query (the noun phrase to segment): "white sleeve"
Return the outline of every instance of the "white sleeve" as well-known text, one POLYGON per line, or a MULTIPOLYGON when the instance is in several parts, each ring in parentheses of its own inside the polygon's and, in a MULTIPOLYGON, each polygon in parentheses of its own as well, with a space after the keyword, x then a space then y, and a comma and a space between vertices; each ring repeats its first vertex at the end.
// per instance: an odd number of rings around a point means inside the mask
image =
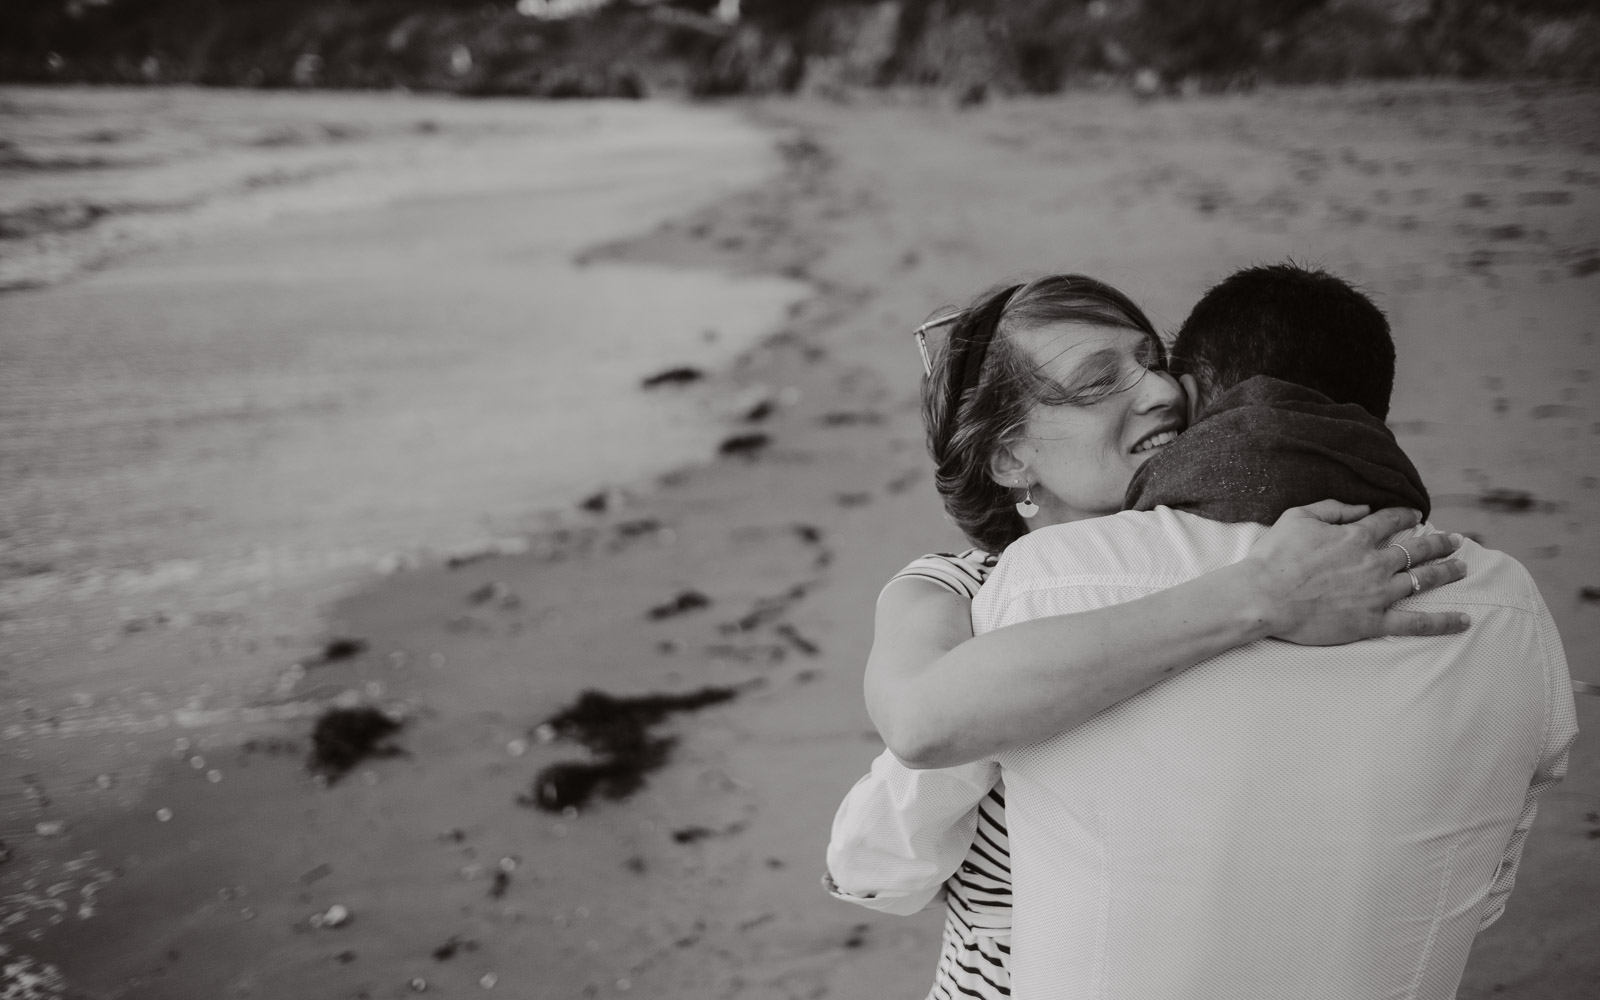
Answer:
POLYGON ((1546 726, 1540 756, 1526 795, 1523 809, 1491 884, 1479 930, 1487 928, 1503 914, 1513 887, 1527 837, 1535 820, 1539 795, 1561 781, 1567 772, 1570 748, 1578 732, 1570 675, 1563 648, 1553 620, 1541 597, 1534 591, 1546 682, 1546 726))
POLYGON ((913 770, 885 751, 849 792, 835 816, 827 852, 828 878, 824 881, 833 897, 884 912, 909 915, 926 907, 965 858, 974 840, 979 804, 1001 777, 998 764, 990 759, 952 768, 913 770))

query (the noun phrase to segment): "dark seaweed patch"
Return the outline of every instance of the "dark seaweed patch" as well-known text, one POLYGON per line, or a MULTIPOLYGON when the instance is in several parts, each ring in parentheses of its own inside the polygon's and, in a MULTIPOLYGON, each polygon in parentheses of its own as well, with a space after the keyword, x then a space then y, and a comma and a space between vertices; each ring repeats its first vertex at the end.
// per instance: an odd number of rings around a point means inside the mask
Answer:
POLYGON ((751 611, 735 621, 718 626, 722 634, 732 634, 751 631, 782 616, 790 606, 804 597, 810 590, 811 584, 801 582, 782 594, 758 600, 751 611))
POLYGON ((446 942, 433 950, 431 954, 434 960, 440 962, 447 961, 455 957, 458 952, 475 952, 479 946, 476 941, 452 935, 446 942))
POLYGON ((1600 586, 1585 586, 1580 588, 1579 593, 1580 600, 1592 603, 1600 603, 1600 586))
POLYGON ((680 593, 667 602, 650 609, 647 614, 651 620, 661 620, 710 606, 711 602, 707 596, 697 591, 687 590, 680 593))
POLYGON ((642 388, 653 388, 669 385, 683 385, 695 382, 704 378, 704 372, 697 368, 689 366, 677 366, 644 378, 641 382, 642 388))
POLYGON ((731 436, 720 443, 718 451, 721 456, 752 456, 770 444, 770 436, 764 433, 755 432, 731 436))
POLYGON ((1480 505, 1489 509, 1503 512, 1516 513, 1526 512, 1534 509, 1536 503, 1532 495, 1525 491, 1502 488, 1491 489, 1477 498, 1480 505))
POLYGON ((816 656, 821 652, 820 648, 816 643, 802 635, 792 624, 784 623, 775 627, 775 632, 790 642, 798 651, 807 656, 816 656))
POLYGON ((322 652, 322 659, 326 664, 355 657, 365 652, 369 647, 367 642, 363 639, 342 637, 333 639, 326 643, 322 652))
POLYGON ((642 788, 646 776, 666 763, 676 739, 652 734, 649 730, 669 715, 731 700, 738 693, 734 688, 708 687, 679 695, 657 694, 621 698, 591 689, 583 692, 575 703, 546 721, 560 736, 577 741, 600 758, 591 762, 562 762, 544 768, 536 777, 530 794, 519 797, 518 802, 552 812, 584 806, 597 794, 618 801, 642 788))
POLYGON ((708 838, 714 835, 713 831, 703 826, 690 826, 673 831, 672 838, 675 843, 687 844, 708 838))
POLYGON ((325 776, 332 784, 362 761, 372 757, 394 756, 400 751, 388 741, 403 725, 373 707, 331 708, 318 718, 312 733, 312 749, 308 765, 312 771, 325 776))

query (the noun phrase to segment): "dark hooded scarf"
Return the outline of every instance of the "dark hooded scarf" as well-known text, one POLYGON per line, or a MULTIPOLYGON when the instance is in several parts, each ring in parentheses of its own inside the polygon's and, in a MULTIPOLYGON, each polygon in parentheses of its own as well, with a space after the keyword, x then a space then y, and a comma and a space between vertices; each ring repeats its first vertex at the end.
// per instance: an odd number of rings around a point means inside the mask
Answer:
POLYGON ((1429 496, 1416 469, 1385 424, 1358 404, 1338 404, 1319 392, 1265 375, 1241 382, 1214 401, 1189 430, 1138 469, 1126 493, 1125 510, 1149 510, 1163 505, 1216 521, 1272 524, 1285 510, 1329 499, 1379 508, 1401 506, 1420 510, 1425 519, 1430 511, 1429 496))

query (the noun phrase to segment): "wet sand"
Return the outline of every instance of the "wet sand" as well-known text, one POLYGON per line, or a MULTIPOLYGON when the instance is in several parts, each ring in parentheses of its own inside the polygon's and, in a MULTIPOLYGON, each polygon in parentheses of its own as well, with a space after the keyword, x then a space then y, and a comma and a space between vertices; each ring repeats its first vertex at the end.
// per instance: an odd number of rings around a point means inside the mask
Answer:
MULTIPOLYGON (((1594 93, 1443 85, 1291 91, 1144 105, 1113 96, 1010 102, 962 112, 925 97, 744 108, 784 141, 785 173, 656 229, 617 233, 583 256, 590 269, 659 266, 805 279, 814 290, 754 347, 706 380, 670 390, 747 443, 728 455, 663 474, 603 475, 591 485, 626 487, 553 520, 529 519, 503 554, 429 560, 358 588, 324 609, 319 632, 260 633, 254 653, 230 650, 223 622, 125 632, 98 654, 55 652, 7 668, 7 687, 40 689, 33 712, 63 720, 59 736, 33 727, 8 742, 33 752, 35 783, 74 773, 77 808, 59 839, 26 832, 59 809, 13 783, 0 888, 14 895, 31 870, 46 872, 75 901, 92 882, 93 915, 19 925, 28 955, 59 964, 88 996, 406 996, 414 978, 447 995, 722 997, 921 997, 931 976, 938 918, 884 919, 826 899, 816 881, 836 801, 880 748, 860 704, 860 675, 876 588, 912 555, 956 543, 931 493, 914 405, 919 363, 906 331, 933 309, 1007 277, 1072 268, 1118 282, 1170 328, 1209 282, 1246 263, 1294 254, 1362 282, 1392 315, 1401 358, 1392 424, 1436 495, 1435 524, 1473 533, 1530 566, 1561 628, 1575 678, 1599 682, 1600 587, 1600 447, 1594 307, 1600 303, 1600 178, 1594 93), (564 814, 540 809, 535 777, 552 764, 593 760, 577 742, 539 727, 589 688, 617 695, 684 694, 732 688, 734 700, 666 717, 648 731, 679 740, 637 793, 564 814), (403 717, 398 756, 370 761, 326 788, 305 772, 311 713, 340 701, 384 705, 403 717), (138 737, 144 756, 126 754, 125 735, 70 723, 94 716, 63 676, 101 697, 125 669, 170 679, 134 722, 165 713, 169 728, 138 737), (174 711, 219 669, 249 680, 174 711), (327 663, 316 651, 331 637, 360 638, 365 649, 327 663), (116 765, 111 789, 87 783, 95 759, 116 765), (311 923, 336 903, 354 915, 338 928, 311 923)), ((1580 697, 1581 736, 1568 780, 1546 798, 1507 917, 1479 939, 1460 996, 1577 997, 1600 983, 1592 900, 1600 887, 1596 700, 1580 697)), ((312 243, 275 227, 270 260, 293 259, 312 243)))

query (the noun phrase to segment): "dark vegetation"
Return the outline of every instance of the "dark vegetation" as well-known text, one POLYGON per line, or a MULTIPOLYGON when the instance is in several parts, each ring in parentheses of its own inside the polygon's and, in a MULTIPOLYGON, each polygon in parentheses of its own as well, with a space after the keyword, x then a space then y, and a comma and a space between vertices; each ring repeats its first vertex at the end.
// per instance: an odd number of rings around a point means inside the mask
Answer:
POLYGON ((331 785, 364 760, 374 757, 396 756, 400 752, 390 741, 403 725, 373 707, 331 708, 318 718, 312 733, 312 749, 308 766, 315 773, 324 776, 331 785))
POLYGON ((559 736, 579 742, 596 756, 593 761, 556 763, 543 769, 535 778, 531 794, 518 800, 551 813, 584 806, 598 793, 610 799, 623 799, 642 788, 645 777, 665 764, 676 741, 672 737, 654 735, 650 729, 671 714, 698 709, 733 699, 738 691, 724 687, 707 687, 689 693, 620 697, 593 690, 584 691, 575 703, 546 721, 559 736))
POLYGON ((1049 92, 1068 86, 1137 81, 1144 91, 1193 83, 1204 88, 1248 86, 1258 81, 1302 82, 1426 76, 1595 80, 1600 74, 1600 3, 1595 0, 1047 0, 745 0, 736 25, 715 18, 716 0, 617 0, 586 14, 555 21, 518 13, 516 0, 8 0, 0 6, 0 79, 13 81, 176 82, 226 86, 408 88, 485 95, 636 97, 661 91, 711 95, 901 85, 949 87, 973 104, 992 92, 1049 92))

